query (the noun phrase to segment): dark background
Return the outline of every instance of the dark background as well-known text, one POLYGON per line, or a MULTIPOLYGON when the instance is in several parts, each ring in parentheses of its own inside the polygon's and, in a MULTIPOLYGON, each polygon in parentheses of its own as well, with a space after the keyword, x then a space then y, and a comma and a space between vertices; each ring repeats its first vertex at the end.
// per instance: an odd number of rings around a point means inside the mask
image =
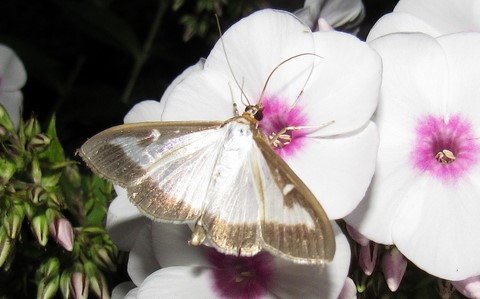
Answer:
MULTIPOLYGON (((242 16, 262 7, 284 8, 291 11, 303 7, 303 1, 239 1, 235 2, 223 0, 174 1, 146 0, 141 1, 121 0, 48 0, 42 1, 22 0, 0 0, 0 7, 0 42, 9 46, 16 52, 25 65, 28 79, 24 89, 24 119, 33 113, 45 124, 54 112, 57 117, 57 128, 60 139, 70 156, 89 137, 103 129, 121 123, 124 116, 135 103, 145 99, 159 99, 166 87, 182 70, 198 61, 199 57, 206 57, 218 36, 214 12, 220 13, 220 25, 224 31, 242 16), (138 76, 130 93, 125 94, 125 87, 132 76, 132 71, 147 38, 153 21, 160 14, 161 19, 150 50, 143 65, 139 68, 138 76), (216 7, 209 7, 208 3, 216 3, 216 7), (164 10, 157 14, 160 5, 164 10), (174 5, 181 6, 174 10, 174 5)), ((391 12, 398 0, 364 0, 366 17, 360 28, 360 38, 364 39, 377 19, 386 13, 391 12)))

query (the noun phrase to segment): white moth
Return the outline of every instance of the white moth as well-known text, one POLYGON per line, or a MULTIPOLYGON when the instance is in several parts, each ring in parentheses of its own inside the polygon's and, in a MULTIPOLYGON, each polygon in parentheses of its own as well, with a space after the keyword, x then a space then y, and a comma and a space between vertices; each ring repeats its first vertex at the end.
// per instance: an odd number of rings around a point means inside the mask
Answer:
MULTIPOLYGON (((210 244, 222 253, 245 256, 252 256, 263 250, 298 263, 321 265, 332 260, 335 252, 335 238, 329 219, 314 195, 273 149, 281 142, 288 143, 286 131, 297 128, 287 128, 269 137, 259 129, 263 108, 260 100, 256 105, 247 105, 244 113, 224 121, 172 121, 126 124, 108 129, 89 139, 79 150, 79 154, 93 171, 115 184, 127 189, 129 198, 142 213, 154 220, 173 223, 195 223, 190 244, 201 245, 207 237, 210 244)), ((304 54, 299 54, 280 63, 269 76, 283 63, 304 54)))

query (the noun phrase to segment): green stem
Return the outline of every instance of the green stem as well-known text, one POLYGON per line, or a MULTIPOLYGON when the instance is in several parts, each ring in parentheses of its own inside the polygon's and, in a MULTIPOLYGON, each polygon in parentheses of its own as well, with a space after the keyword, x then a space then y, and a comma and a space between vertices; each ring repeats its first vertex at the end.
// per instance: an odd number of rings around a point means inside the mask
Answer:
POLYGON ((121 103, 127 104, 130 98, 132 92, 142 68, 149 56, 152 45, 154 40, 156 36, 162 20, 169 5, 169 1, 158 0, 156 14, 154 19, 151 25, 147 38, 143 46, 142 51, 139 55, 135 57, 135 62, 130 73, 129 79, 122 94, 121 99, 121 103))

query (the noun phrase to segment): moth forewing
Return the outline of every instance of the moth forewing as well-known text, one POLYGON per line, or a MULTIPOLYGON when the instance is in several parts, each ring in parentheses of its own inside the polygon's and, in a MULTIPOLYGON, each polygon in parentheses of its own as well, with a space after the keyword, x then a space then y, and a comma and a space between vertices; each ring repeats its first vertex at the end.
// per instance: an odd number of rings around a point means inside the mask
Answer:
POLYGON ((223 142, 222 130, 219 130, 225 122, 152 122, 150 123, 135 123, 118 126, 106 130, 89 139, 80 149, 79 153, 89 167, 101 176, 127 189, 129 198, 143 213, 154 220, 172 222, 186 222, 196 220, 202 212, 204 203, 201 194, 206 192, 209 178, 202 173, 215 165, 215 151, 219 150, 219 143, 223 142))
POLYGON ((274 151, 263 133, 259 132, 254 135, 255 142, 263 155, 258 156, 261 173, 258 177, 263 177, 265 193, 262 199, 263 203, 263 210, 261 222, 262 236, 264 243, 264 247, 273 253, 285 257, 298 263, 317 264, 323 264, 332 260, 335 252, 335 237, 329 220, 325 212, 316 198, 308 188, 281 158, 274 151))

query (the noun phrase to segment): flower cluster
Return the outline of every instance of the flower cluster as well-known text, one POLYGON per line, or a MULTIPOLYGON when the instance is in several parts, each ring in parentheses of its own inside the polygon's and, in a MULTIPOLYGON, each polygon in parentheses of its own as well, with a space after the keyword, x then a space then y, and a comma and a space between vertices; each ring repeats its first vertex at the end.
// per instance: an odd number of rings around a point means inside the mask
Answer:
MULTIPOLYGON (((136 105, 125 118, 126 122, 178 120, 224 120, 235 116, 233 102, 240 112, 246 104, 261 101, 264 108, 260 129, 268 136, 287 127, 303 127, 307 129, 289 132, 288 142, 279 142, 275 149, 320 200, 331 219, 337 219, 349 214, 363 197, 373 175, 377 146, 377 129, 370 119, 377 104, 377 96, 380 85, 381 64, 378 55, 354 36, 337 32, 305 33, 309 30, 292 15, 280 11, 264 10, 253 14, 237 23, 225 33, 206 59, 191 67, 175 80, 159 102, 147 101, 136 105), (343 77, 331 77, 338 68, 346 71, 343 77), (295 58, 292 62, 286 60, 301 53, 311 54, 295 58), (346 182, 351 188, 341 188, 346 182), (242 47, 246 42, 250 48, 242 47)), ((110 206, 107 227, 113 239, 122 249, 130 251, 129 272, 135 286, 126 296, 130 298, 140 298, 151 294, 182 297, 192 289, 179 287, 183 284, 196 285, 195 289, 206 298, 257 298, 261 296, 287 298, 305 297, 310 298, 337 298, 345 285, 342 296, 352 296, 352 282, 345 277, 348 271, 350 251, 344 236, 334 223, 337 246, 334 260, 322 270, 316 266, 299 265, 263 252, 253 257, 226 256, 209 247, 197 248, 188 247, 186 243, 190 229, 177 225, 153 224, 133 208, 123 189, 116 189, 119 195, 110 206), (152 226, 147 232, 133 229, 138 226, 152 226), (175 246, 172 235, 178 239, 179 245, 175 246), (142 236, 149 237, 148 243, 142 236)), ((132 285, 125 284, 115 289, 114 296, 124 296, 132 285)))
MULTIPOLYGON (((112 239, 121 250, 129 251, 128 273, 132 281, 120 284, 113 291, 112 298, 353 298, 384 297, 396 292, 403 296, 450 298, 456 291, 469 298, 480 298, 480 256, 475 252, 480 245, 480 199, 480 122, 478 116, 480 89, 476 82, 480 80, 480 5, 474 0, 400 0, 392 13, 384 16, 372 28, 365 43, 351 34, 335 31, 357 32, 365 14, 361 1, 307 0, 304 7, 293 14, 268 9, 256 12, 234 24, 215 45, 208 56, 186 70, 166 90, 160 101, 145 101, 134 106, 124 119, 126 123, 153 121, 226 121, 252 105, 261 104, 263 115, 257 126, 270 141, 274 150, 313 193, 327 213, 335 233, 336 249, 334 260, 322 267, 298 264, 265 251, 253 256, 227 255, 217 251, 207 240, 199 247, 188 246, 187 241, 192 232, 192 226, 153 222, 138 211, 128 198, 126 190, 115 186, 117 196, 108 209, 107 229, 112 239), (429 291, 415 292, 401 286, 430 276, 429 291), (347 236, 355 241, 348 244, 347 236)), ((93 246, 88 260, 61 273, 58 259, 53 257, 39 268, 39 292, 45 294, 58 285, 78 298, 85 297, 89 286, 99 297, 107 297, 105 279, 96 268, 115 268, 112 258, 117 251, 104 239, 104 246, 93 246)), ((75 252, 83 238, 60 213, 30 214, 11 198, 0 234, 0 265, 9 263, 10 252, 24 217, 28 217, 37 242, 44 247, 50 234, 63 249, 75 252)), ((12 53, 9 60, 0 61, 0 100, 14 116, 21 108, 9 108, 8 104, 22 96, 17 90, 24 84, 26 74, 12 53)), ((31 173, 33 187, 26 190, 32 205, 58 206, 62 199, 39 178, 39 167, 33 159, 31 173)), ((33 151, 44 150, 50 141, 46 135, 33 134, 27 147, 33 151)), ((12 133, 20 122, 11 121, 2 126, 12 133)), ((2 183, 9 182, 12 172, 2 172, 2 183)))

